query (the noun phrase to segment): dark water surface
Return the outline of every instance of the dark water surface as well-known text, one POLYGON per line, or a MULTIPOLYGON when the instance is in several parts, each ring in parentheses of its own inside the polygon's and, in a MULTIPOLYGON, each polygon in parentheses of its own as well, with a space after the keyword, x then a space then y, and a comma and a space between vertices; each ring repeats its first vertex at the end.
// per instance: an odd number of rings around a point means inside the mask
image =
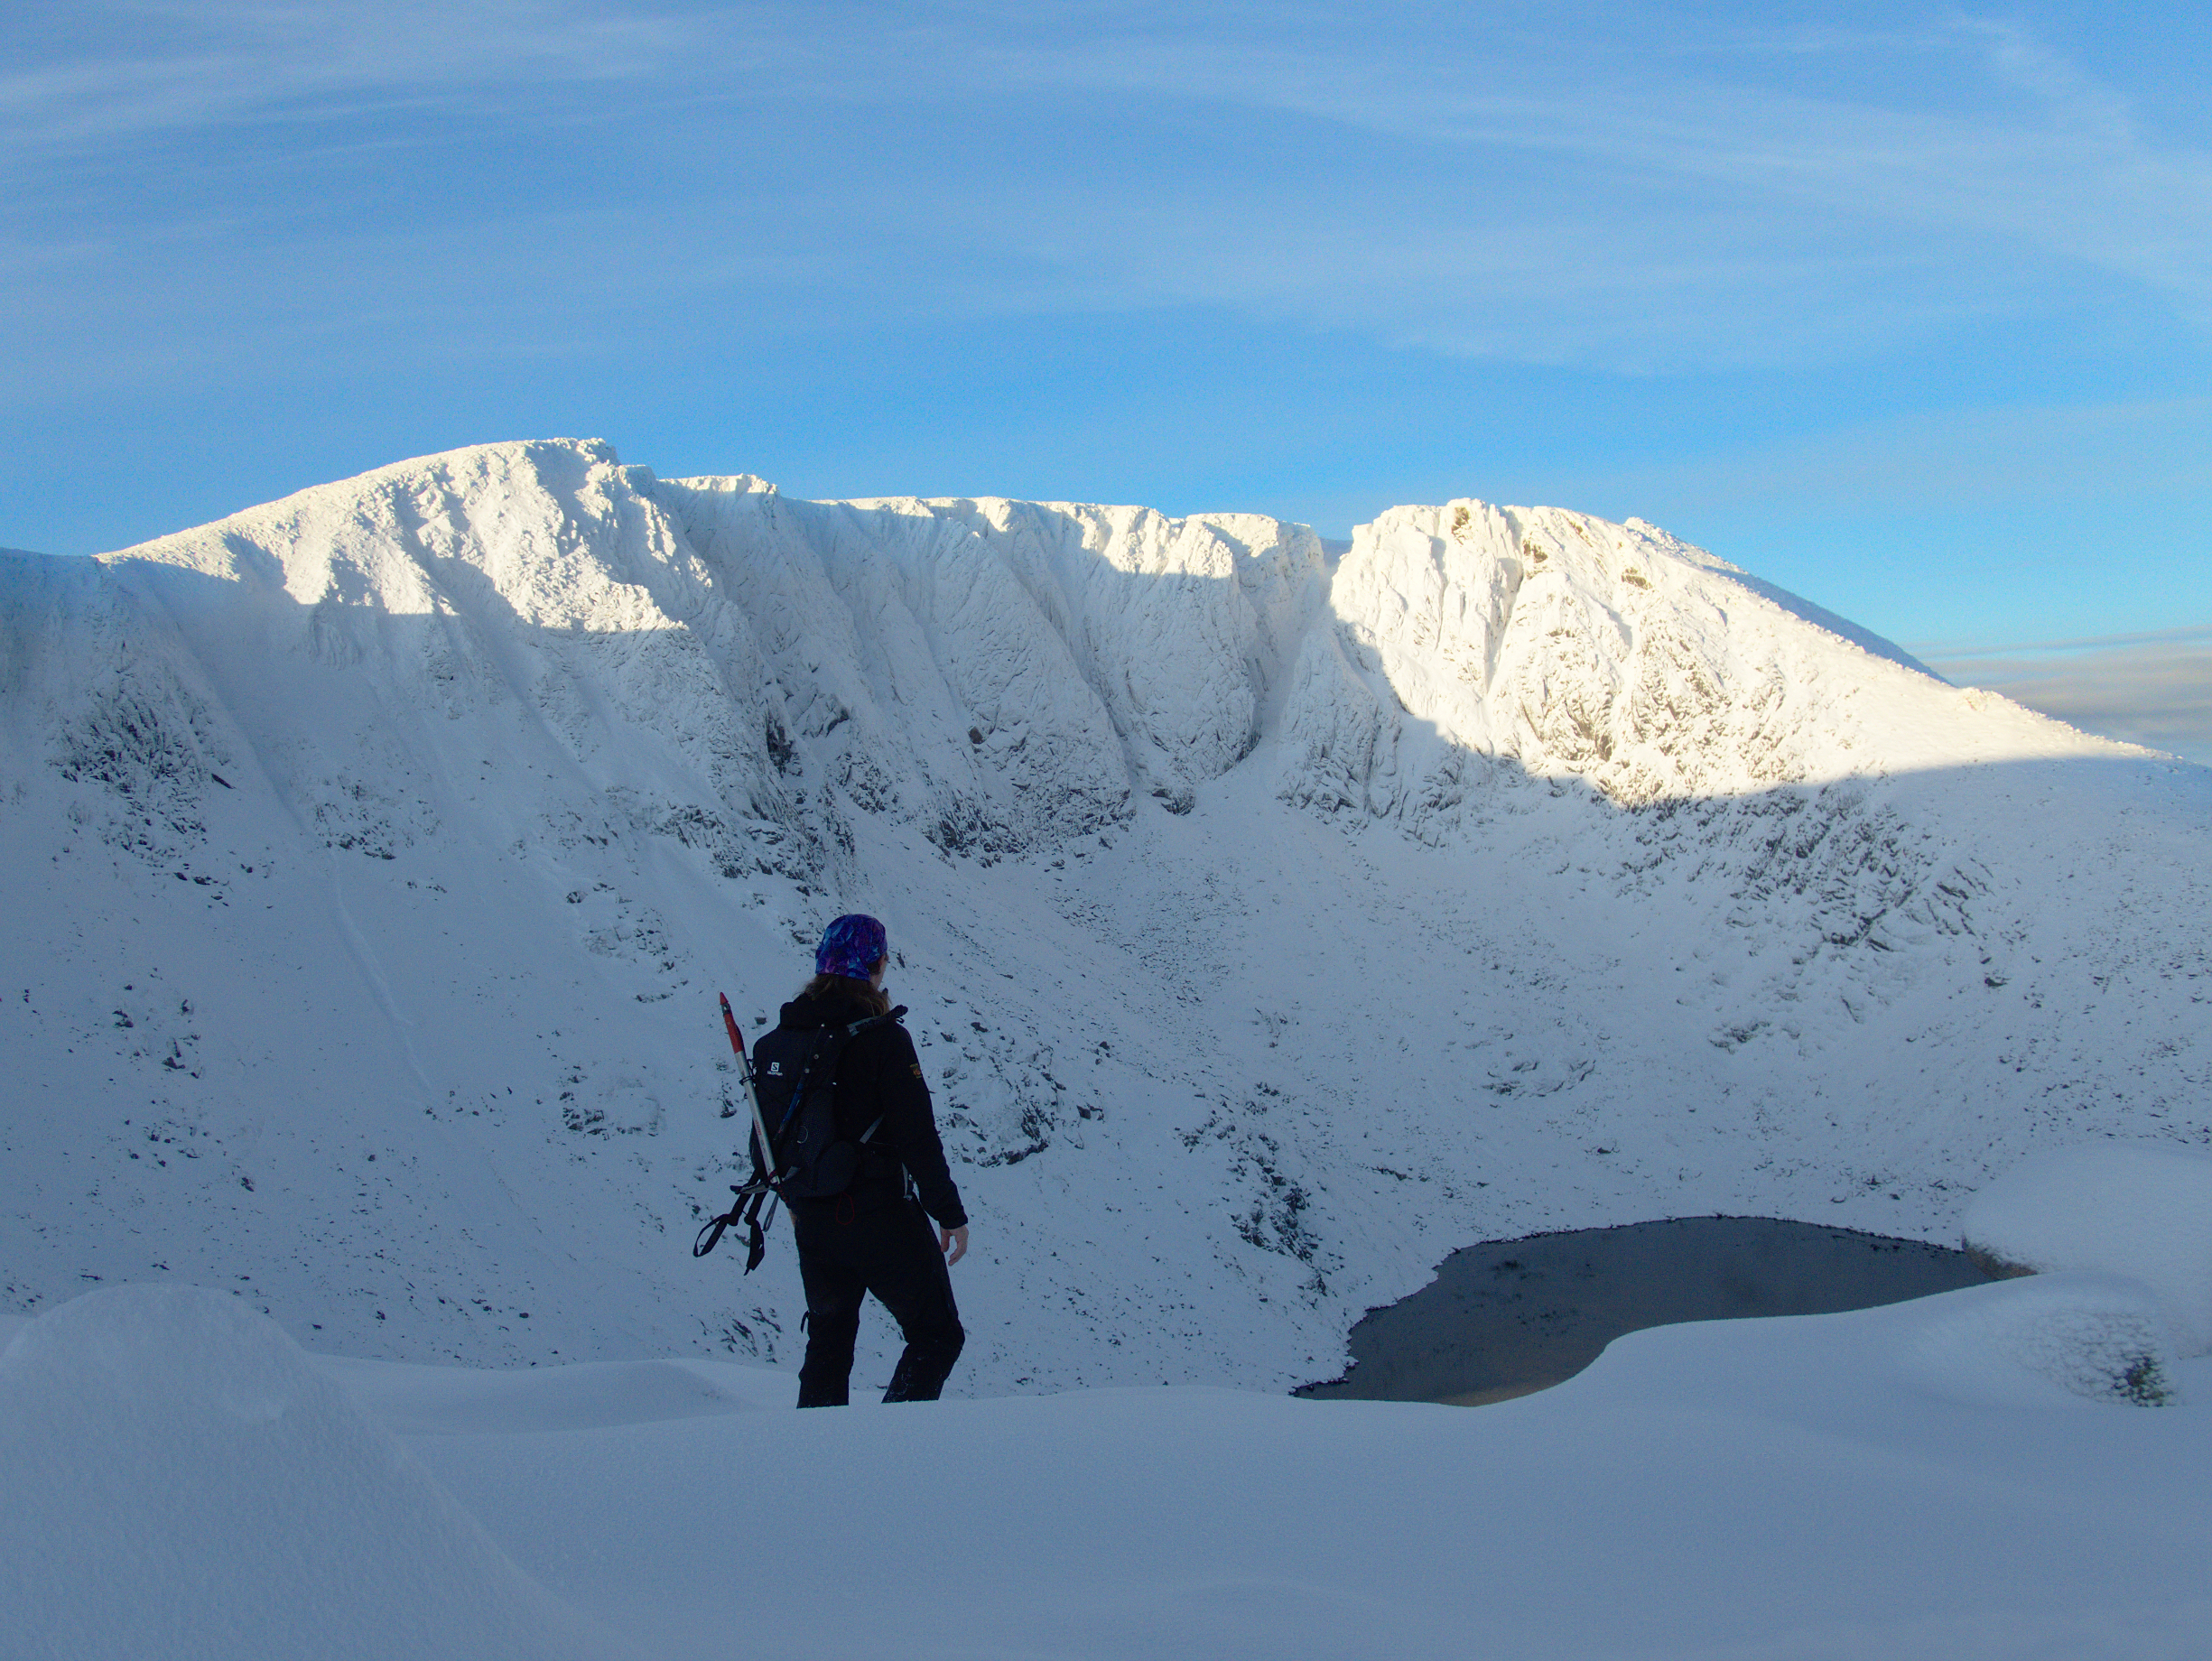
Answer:
POLYGON ((1660 1220, 1477 1244, 1452 1254, 1427 1286, 1363 1318, 1349 1334, 1353 1363, 1343 1378, 1299 1388, 1305 1397, 1465 1403, 1493 1400, 1556 1384, 1585 1368, 1613 1338, 1641 1328, 1702 1320, 1822 1313, 1872 1307, 1983 1283, 1990 1278, 1960 1250, 1818 1225, 1758 1218, 1707 1217, 1660 1220))

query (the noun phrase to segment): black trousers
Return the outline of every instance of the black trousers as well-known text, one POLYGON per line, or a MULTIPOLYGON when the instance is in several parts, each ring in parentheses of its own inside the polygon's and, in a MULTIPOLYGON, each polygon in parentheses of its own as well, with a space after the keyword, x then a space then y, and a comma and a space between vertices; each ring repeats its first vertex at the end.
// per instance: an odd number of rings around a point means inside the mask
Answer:
POLYGON ((845 1196, 832 1200, 796 1202, 790 1208, 808 1310, 808 1341, 800 1375, 799 1407, 847 1405, 860 1310, 865 1295, 872 1292, 897 1322, 906 1343, 884 1397, 885 1402, 935 1400, 964 1343, 948 1272, 934 1228, 917 1202, 903 1197, 888 1204, 861 1209, 845 1196))

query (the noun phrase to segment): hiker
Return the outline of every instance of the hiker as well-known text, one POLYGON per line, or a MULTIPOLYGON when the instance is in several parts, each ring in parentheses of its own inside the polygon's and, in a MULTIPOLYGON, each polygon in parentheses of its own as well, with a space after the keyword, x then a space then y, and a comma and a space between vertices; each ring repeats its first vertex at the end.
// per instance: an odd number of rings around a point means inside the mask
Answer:
POLYGON ((886 1402, 935 1400, 965 1341, 947 1269, 967 1250, 968 1222, 935 1127, 930 1096, 915 1047, 881 989, 888 958, 885 927, 873 917, 849 914, 830 923, 815 953, 815 975, 781 1012, 777 1029, 759 1041, 756 1059, 765 1069, 807 1050, 823 1032, 876 1017, 847 1039, 835 1062, 833 1115, 837 1138, 859 1146, 858 1168, 845 1189, 824 1198, 786 1198, 807 1303, 807 1345, 800 1376, 799 1407, 846 1405, 860 1306, 871 1292, 898 1322, 906 1345, 883 1397, 886 1402))

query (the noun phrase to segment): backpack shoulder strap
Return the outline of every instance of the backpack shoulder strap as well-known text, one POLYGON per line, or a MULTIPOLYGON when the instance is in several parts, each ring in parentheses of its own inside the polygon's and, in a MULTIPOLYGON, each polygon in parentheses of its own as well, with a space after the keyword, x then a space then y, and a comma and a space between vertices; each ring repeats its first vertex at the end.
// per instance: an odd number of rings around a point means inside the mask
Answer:
MULTIPOLYGON (((845 1027, 840 1045, 867 1029, 888 1024, 900 1024, 909 1008, 902 1005, 896 1007, 886 1015, 868 1016, 845 1027)), ((880 1127, 886 1115, 879 1114, 860 1135, 857 1141, 862 1146, 868 1145, 880 1127)))

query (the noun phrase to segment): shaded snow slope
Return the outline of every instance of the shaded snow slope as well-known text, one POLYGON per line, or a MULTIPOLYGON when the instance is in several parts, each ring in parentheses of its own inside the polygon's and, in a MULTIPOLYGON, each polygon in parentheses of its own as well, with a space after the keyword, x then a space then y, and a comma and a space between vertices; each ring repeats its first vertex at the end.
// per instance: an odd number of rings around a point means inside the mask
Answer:
MULTIPOLYGON (((712 994, 764 1021, 803 976, 820 924, 846 908, 878 913, 977 1232, 958 1281, 971 1334, 958 1389, 1217 1379, 1274 1387, 1338 1372, 1349 1324, 1472 1239, 1724 1210, 1952 1239, 1966 1194, 2030 1149, 2111 1133, 2196 1142, 2212 1133, 2203 1012, 2208 775, 2101 741, 1871 652, 1652 527, 1465 502, 1390 512, 1342 552, 1266 518, 995 501, 795 503, 750 478, 661 481, 596 443, 493 445, 395 466, 95 561, 0 558, 0 1033, 13 1072, 0 1141, 0 1294, 30 1310, 104 1278, 171 1274, 238 1286, 315 1342, 362 1355, 539 1362, 704 1351, 788 1362, 802 1304, 785 1239, 750 1279, 687 1245, 733 1176, 734 1099, 712 994)), ((863 1369, 887 1369, 887 1335, 870 1327, 863 1369)))

